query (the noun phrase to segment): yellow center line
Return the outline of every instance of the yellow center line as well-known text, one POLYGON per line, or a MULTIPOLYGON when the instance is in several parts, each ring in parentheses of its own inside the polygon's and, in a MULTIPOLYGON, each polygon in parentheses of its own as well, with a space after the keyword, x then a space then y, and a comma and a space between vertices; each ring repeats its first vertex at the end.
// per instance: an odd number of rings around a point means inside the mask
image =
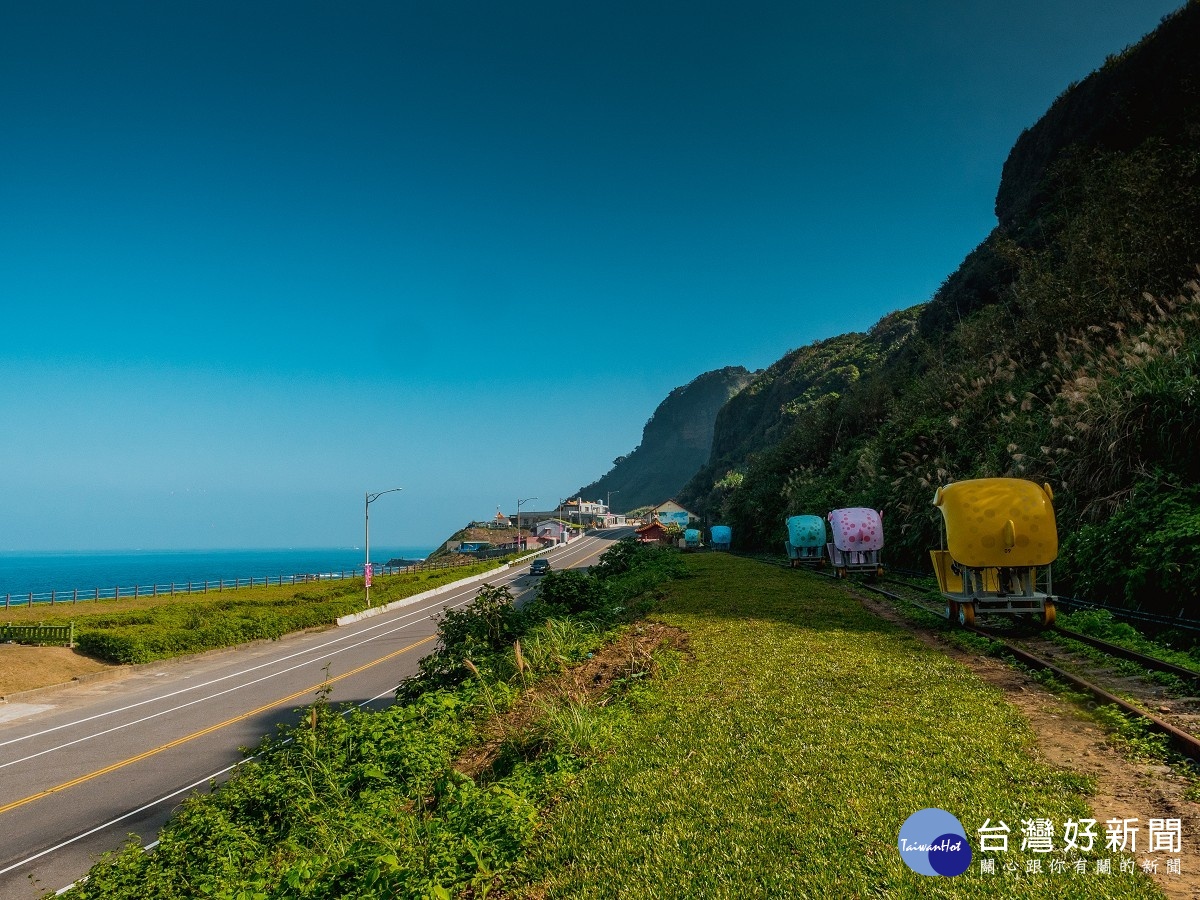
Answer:
POLYGON ((219 730, 230 725, 288 702, 354 675, 406 652, 436 639, 437 635, 432 635, 345 673, 233 717, 221 722, 121 761, 0 807, 1 814, 115 771, 219 730))

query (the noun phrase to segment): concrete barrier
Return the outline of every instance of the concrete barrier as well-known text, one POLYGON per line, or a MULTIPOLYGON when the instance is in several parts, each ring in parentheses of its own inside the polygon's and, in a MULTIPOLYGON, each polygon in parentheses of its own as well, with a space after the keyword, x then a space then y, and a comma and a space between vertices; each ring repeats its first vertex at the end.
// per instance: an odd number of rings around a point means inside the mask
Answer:
POLYGON ((409 606, 439 595, 447 593, 468 584, 494 577, 500 573, 505 571, 513 564, 505 564, 470 577, 451 582, 405 598, 401 600, 395 600, 383 606, 373 606, 369 609, 342 617, 337 620, 338 625, 350 625, 402 606, 409 606))
POLYGON ((384 606, 373 606, 360 612, 352 613, 337 620, 338 625, 350 625, 402 606, 408 606, 457 589, 465 585, 493 578, 500 573, 546 552, 544 549, 513 560, 513 561, 470 577, 460 579, 399 600, 394 600, 384 606))

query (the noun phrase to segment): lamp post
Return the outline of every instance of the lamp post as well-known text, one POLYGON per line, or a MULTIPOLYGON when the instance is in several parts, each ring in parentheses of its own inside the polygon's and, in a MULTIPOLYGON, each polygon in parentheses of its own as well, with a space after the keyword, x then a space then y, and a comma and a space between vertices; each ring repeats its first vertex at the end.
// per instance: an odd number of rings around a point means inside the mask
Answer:
POLYGON ((621 492, 618 490, 607 491, 606 506, 606 520, 612 517, 611 504, 611 498, 612 494, 621 492))
POLYGON ((521 537, 521 523, 520 510, 522 505, 527 502, 538 499, 537 497, 528 497, 530 498, 520 499, 517 502, 517 541, 519 549, 523 549, 523 545, 521 537))
POLYGON ((366 605, 370 606, 371 567, 369 549, 369 504, 386 493, 401 491, 402 487, 374 493, 365 493, 364 515, 365 531, 365 555, 364 576, 366 605))

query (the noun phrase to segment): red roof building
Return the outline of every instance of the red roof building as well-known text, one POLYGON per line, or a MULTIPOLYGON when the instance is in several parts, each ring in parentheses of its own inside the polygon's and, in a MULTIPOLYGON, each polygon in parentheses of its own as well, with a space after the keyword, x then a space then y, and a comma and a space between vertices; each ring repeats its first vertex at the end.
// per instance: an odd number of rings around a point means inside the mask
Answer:
POLYGON ((653 542, 669 544, 671 542, 664 527, 659 521, 655 521, 636 529, 636 533, 638 541, 648 543, 653 542))

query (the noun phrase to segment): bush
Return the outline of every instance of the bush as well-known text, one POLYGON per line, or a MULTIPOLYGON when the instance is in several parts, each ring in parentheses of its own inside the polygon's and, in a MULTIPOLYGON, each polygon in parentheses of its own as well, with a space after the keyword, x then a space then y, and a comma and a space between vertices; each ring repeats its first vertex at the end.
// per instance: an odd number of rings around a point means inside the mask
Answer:
POLYGON ((1127 500, 1110 519, 1102 523, 1082 526, 1064 539, 1060 554, 1062 572, 1073 592, 1086 599, 1127 604, 1151 611, 1196 617, 1200 586, 1200 487, 1162 473, 1138 483, 1127 500))
POLYGON ((474 602, 462 610, 448 610, 438 617, 439 646, 419 662, 419 674, 405 681, 398 690, 398 697, 416 697, 426 690, 456 686, 476 672, 494 679, 506 680, 515 676, 517 671, 512 656, 513 643, 548 621, 570 618, 601 630, 640 614, 654 600, 647 596, 660 581, 676 577, 682 571, 678 554, 674 549, 639 543, 631 538, 615 543, 589 572, 570 570, 551 572, 544 577, 537 598, 517 611, 508 588, 485 585, 474 602))
POLYGON ((513 607, 513 597, 506 587, 499 587, 485 584, 471 604, 461 610, 447 609, 437 617, 439 640, 437 649, 425 656, 419 663, 419 674, 401 685, 400 696, 414 697, 430 689, 458 685, 468 676, 469 670, 463 661, 470 660, 477 667, 488 667, 493 658, 507 651, 523 632, 523 615, 513 607))
POLYGON ((603 610, 607 605, 607 593, 602 580, 582 570, 550 571, 545 577, 539 588, 537 602, 548 608, 546 611, 558 614, 570 614, 593 613, 603 610))

